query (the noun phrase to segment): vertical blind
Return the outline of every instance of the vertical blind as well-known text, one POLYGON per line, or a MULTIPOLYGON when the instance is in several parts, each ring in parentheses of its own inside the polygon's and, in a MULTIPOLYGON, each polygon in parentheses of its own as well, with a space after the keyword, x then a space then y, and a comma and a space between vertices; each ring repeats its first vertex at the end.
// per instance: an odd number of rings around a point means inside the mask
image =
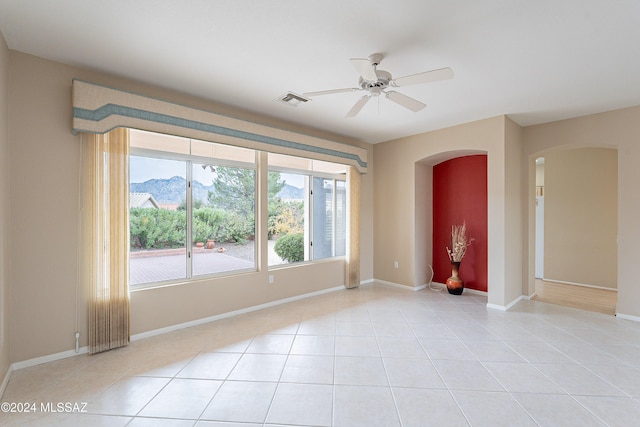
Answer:
POLYGON ((103 135, 83 134, 82 231, 83 248, 82 252, 83 280, 89 287, 89 353, 96 353, 127 345, 130 339, 130 304, 128 284, 129 215, 128 202, 129 198, 128 169, 129 156, 128 129, 120 128, 103 135))

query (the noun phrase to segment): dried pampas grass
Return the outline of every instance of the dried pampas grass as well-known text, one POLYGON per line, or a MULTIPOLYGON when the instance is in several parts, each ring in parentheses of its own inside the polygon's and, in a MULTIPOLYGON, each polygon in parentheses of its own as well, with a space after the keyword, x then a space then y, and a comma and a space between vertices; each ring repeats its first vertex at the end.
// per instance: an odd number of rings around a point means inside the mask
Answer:
POLYGON ((466 252, 467 248, 475 240, 472 238, 467 238, 466 231, 466 222, 461 225, 452 225, 451 238, 452 248, 446 247, 447 252, 449 256, 451 262, 461 262, 466 252))

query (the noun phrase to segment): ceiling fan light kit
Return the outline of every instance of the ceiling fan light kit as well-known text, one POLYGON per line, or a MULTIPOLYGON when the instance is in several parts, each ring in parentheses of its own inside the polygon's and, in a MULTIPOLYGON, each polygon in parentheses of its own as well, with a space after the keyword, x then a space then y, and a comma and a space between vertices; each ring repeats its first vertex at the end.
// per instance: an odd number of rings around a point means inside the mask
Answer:
POLYGON ((416 113, 427 106, 423 103, 399 92, 387 89, 391 87, 402 87, 410 85, 434 82, 453 78, 453 72, 451 68, 443 68, 410 75, 394 79, 389 72, 377 68, 383 58, 383 54, 371 54, 368 59, 356 58, 349 59, 351 63, 360 75, 358 83, 359 87, 328 90, 304 93, 304 96, 308 97, 358 91, 366 91, 365 95, 357 100, 355 104, 346 114, 345 118, 351 118, 356 116, 371 98, 378 97, 383 94, 385 98, 416 113))

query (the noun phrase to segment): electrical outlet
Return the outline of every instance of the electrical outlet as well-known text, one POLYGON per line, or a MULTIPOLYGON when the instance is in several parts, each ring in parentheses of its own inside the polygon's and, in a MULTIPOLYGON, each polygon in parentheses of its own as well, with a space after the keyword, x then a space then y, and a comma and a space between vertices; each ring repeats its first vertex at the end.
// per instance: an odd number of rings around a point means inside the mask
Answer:
POLYGON ((399 268, 399 263, 398 261, 394 261, 394 268, 397 269, 399 268))
POLYGON ((268 276, 268 280, 269 284, 273 284, 274 282, 274 276, 275 275, 271 274, 268 276))

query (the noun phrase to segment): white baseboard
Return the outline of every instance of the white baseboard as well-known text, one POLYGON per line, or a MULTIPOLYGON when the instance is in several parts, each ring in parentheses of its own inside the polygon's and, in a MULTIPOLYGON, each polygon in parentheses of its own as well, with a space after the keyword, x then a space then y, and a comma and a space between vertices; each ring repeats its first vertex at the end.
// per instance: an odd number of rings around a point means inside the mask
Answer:
POLYGON ((416 291, 426 288, 426 284, 413 287, 408 286, 392 282, 382 280, 378 279, 374 279, 373 282, 375 283, 379 283, 385 285, 394 287, 407 290, 416 291))
POLYGON ((627 320, 638 322, 640 322, 640 317, 636 316, 629 315, 620 313, 616 313, 616 317, 627 320))
MULTIPOLYGON (((469 293, 471 294, 483 296, 487 296, 488 292, 468 288, 464 287, 463 293, 469 293)), ((432 282, 431 285, 436 287, 441 288, 446 290, 446 284, 445 284, 438 282, 432 282)))
POLYGON ((86 346, 84 347, 80 347, 78 352, 76 353, 75 349, 53 354, 43 356, 18 362, 12 363, 12 369, 17 370, 46 363, 79 355, 88 353, 88 347, 86 346))
POLYGON ((505 311, 505 312, 509 310, 514 306, 521 301, 527 298, 523 295, 522 295, 517 298, 508 304, 504 306, 488 303, 486 304, 487 308, 493 309, 501 311, 505 311))
POLYGON ((557 283, 570 285, 584 287, 597 289, 606 290, 614 292, 618 292, 616 288, 605 287, 601 286, 586 284, 573 282, 558 280, 548 278, 544 278, 542 279, 538 279, 544 281, 557 283))
MULTIPOLYGON (((166 327, 133 335, 131 341, 139 340, 145 338, 162 334, 169 332, 207 323, 217 320, 262 309, 271 307, 290 302, 324 294, 344 289, 344 285, 322 290, 271 302, 231 312, 166 327)), ((13 371, 79 355, 88 353, 88 346, 80 348, 77 354, 75 349, 13 363, 10 367, 5 377, 0 389, 0 397, 6 386, 13 371)))
POLYGON ((441 288, 441 290, 446 290, 446 284, 445 284, 438 282, 431 282, 431 286, 434 287, 441 288))
MULTIPOLYGON (((484 291, 477 290, 468 288, 464 288, 464 292, 477 295, 484 296, 488 296, 488 292, 484 291)), ((446 285, 445 286, 446 288, 446 285)))
POLYGON ((10 365, 7 371, 1 384, 0 385, 0 398, 3 396, 7 386, 10 378, 13 371, 13 367, 10 365))
POLYGON ((524 295, 523 294, 523 299, 528 300, 532 300, 536 298, 537 297, 537 293, 534 292, 534 293, 528 296, 524 295))
MULTIPOLYGON (((386 285, 408 290, 417 291, 425 289, 429 287, 429 284, 424 284, 413 287, 408 286, 396 283, 375 279, 375 282, 386 285)), ((464 292, 483 296, 487 296, 488 292, 468 288, 464 288, 464 292)), ((432 286, 444 289, 446 289, 446 284, 441 283, 437 282, 430 282, 432 286)))

